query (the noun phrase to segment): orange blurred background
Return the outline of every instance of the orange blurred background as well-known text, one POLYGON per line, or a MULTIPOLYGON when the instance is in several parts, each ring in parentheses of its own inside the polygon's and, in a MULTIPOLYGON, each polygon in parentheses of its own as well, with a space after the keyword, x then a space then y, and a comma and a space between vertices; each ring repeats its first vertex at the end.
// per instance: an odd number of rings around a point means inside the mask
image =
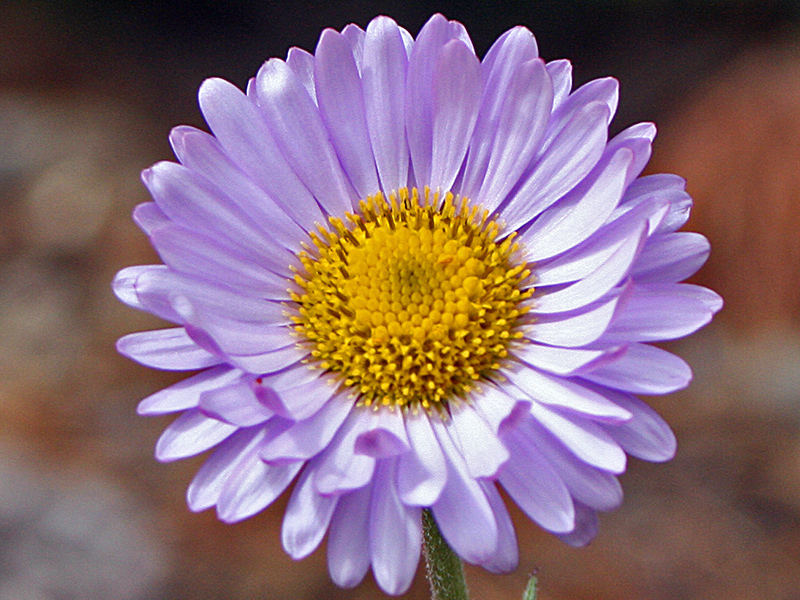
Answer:
MULTIPOLYGON (((601 516, 601 532, 589 549, 571 549, 536 528, 516 510, 522 564, 513 575, 499 576, 468 568, 474 599, 519 598, 529 573, 539 570, 542 600, 800 600, 800 76, 800 4, 796 2, 631 0, 403 3, 353 1, 321 6, 309 1, 160 3, 155 1, 7 1, 0 4, 0 402, 0 600, 344 599, 382 597, 369 576, 357 590, 337 590, 326 574, 324 547, 302 562, 292 562, 281 549, 279 529, 285 498, 258 516, 232 527, 218 523, 212 511, 194 515, 185 508, 184 490, 203 457, 162 466, 152 458, 153 444, 168 420, 136 417, 137 400, 181 377, 146 369, 116 355, 113 344, 124 333, 162 326, 159 320, 121 305, 110 293, 110 280, 121 267, 158 261, 147 241, 130 220, 131 208, 148 198, 138 179, 139 170, 170 156, 168 128, 181 123, 203 125, 195 101, 197 87, 206 76, 223 76, 242 87, 264 59, 283 55, 291 44, 312 50, 321 29, 388 13, 413 32, 437 9, 467 25, 481 54, 504 29, 522 23, 535 31, 544 58, 572 58, 578 83, 600 75, 616 75, 623 84, 615 131, 640 120, 656 120, 660 130, 649 172, 674 172, 686 177, 696 205, 689 227, 710 237, 713 256, 695 280, 723 294, 727 305, 713 324, 695 336, 669 346, 692 363, 697 378, 688 391, 651 402, 674 428, 680 442, 677 458, 662 466, 633 461, 622 479, 627 498, 620 510, 601 516)), ((407 597, 428 598, 422 569, 407 597)))

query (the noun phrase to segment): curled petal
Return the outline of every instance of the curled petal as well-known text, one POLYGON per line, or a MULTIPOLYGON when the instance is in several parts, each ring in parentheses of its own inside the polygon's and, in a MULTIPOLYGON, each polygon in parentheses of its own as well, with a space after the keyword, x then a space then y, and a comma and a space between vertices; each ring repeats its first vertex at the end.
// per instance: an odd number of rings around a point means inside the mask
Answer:
POLYGON ((471 407, 466 405, 455 409, 451 413, 452 420, 450 429, 452 439, 456 441, 464 459, 469 474, 476 479, 493 477, 509 457, 509 453, 500 440, 492 430, 488 422, 471 407))
POLYGON ((320 455, 319 464, 315 470, 314 480, 317 491, 323 494, 334 494, 363 487, 371 480, 375 467, 376 459, 365 454, 357 454, 354 449, 359 436, 368 429, 370 421, 365 411, 361 410, 353 410, 328 446, 320 455))
POLYGON ((415 506, 430 506, 439 498, 447 480, 447 471, 444 455, 426 414, 418 414, 404 419, 411 450, 399 456, 397 464, 397 483, 398 495, 405 504, 415 506))

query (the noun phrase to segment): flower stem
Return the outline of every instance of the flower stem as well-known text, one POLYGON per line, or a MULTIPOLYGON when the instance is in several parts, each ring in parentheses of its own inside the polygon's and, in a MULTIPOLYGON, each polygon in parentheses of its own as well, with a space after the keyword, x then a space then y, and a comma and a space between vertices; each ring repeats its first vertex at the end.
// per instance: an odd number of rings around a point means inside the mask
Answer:
POLYGON ((523 600, 537 600, 538 582, 538 577, 535 571, 531 576, 529 580, 526 588, 523 594, 523 600))
POLYGON ((468 595, 463 565, 460 559, 447 544, 440 532, 431 512, 426 509, 423 513, 424 553, 427 569, 427 574, 431 589, 432 600, 468 600, 468 595))

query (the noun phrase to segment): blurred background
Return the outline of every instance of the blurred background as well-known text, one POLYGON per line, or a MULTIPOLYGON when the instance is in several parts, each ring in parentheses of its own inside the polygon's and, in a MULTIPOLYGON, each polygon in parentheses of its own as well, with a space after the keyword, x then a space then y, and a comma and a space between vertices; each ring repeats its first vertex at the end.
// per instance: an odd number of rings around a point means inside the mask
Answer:
MULTIPOLYGON (((657 122, 660 132, 649 171, 683 174, 696 203, 689 229, 704 232, 712 241, 712 259, 695 280, 723 294, 727 306, 712 325, 689 340, 669 346, 692 363, 697 376, 690 390, 651 402, 673 426, 680 442, 676 459, 662 466, 633 461, 622 479, 627 499, 619 510, 602 516, 600 536, 588 549, 571 549, 536 528, 516 510, 522 564, 511 576, 494 576, 470 567, 468 577, 475 599, 519 598, 529 573, 539 569, 542 600, 800 599, 800 149, 800 2, 793 0, 570 0, 399 2, 355 0, 322 4, 309 1, 1 0, 0 5, 0 575, 0 600, 354 599, 383 597, 369 576, 356 591, 337 590, 326 575, 324 548, 297 564, 281 551, 279 528, 285 500, 244 523, 226 527, 211 512, 192 514, 185 507, 184 490, 203 457, 162 466, 151 457, 155 441, 168 420, 136 417, 137 400, 181 377, 145 369, 116 355, 112 344, 123 333, 162 326, 156 319, 124 307, 111 296, 110 281, 119 268, 158 260, 130 218, 131 208, 147 199, 138 171, 171 155, 166 138, 171 125, 202 124, 195 93, 203 78, 219 75, 242 87, 267 57, 284 56, 292 44, 313 51, 320 30, 389 14, 414 34, 435 10, 466 24, 481 55, 501 32, 520 23, 534 30, 545 59, 572 58, 577 83, 608 74, 621 80, 621 101, 613 132, 643 119, 657 122)), ((407 597, 427 598, 427 586, 421 571, 407 597)))

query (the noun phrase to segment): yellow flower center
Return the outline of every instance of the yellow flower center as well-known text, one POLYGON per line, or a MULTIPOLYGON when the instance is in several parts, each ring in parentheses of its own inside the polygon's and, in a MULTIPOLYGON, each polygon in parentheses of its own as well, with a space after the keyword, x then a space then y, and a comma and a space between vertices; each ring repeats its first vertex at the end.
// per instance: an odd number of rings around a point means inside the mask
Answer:
POLYGON ((305 271, 296 273, 295 281, 302 291, 292 294, 299 314, 294 317, 296 331, 309 349, 312 364, 339 375, 342 384, 356 393, 361 404, 445 410, 448 402, 463 400, 478 381, 491 379, 509 354, 509 346, 522 337, 521 318, 528 309, 522 304, 533 292, 521 286, 530 274, 527 264, 515 264, 519 249, 513 233, 499 241, 500 226, 487 213, 448 193, 443 201, 426 190, 421 204, 417 188, 401 190, 387 201, 381 193, 361 202, 358 214, 346 214, 346 221, 331 217, 329 230, 320 226, 300 257, 305 271))

